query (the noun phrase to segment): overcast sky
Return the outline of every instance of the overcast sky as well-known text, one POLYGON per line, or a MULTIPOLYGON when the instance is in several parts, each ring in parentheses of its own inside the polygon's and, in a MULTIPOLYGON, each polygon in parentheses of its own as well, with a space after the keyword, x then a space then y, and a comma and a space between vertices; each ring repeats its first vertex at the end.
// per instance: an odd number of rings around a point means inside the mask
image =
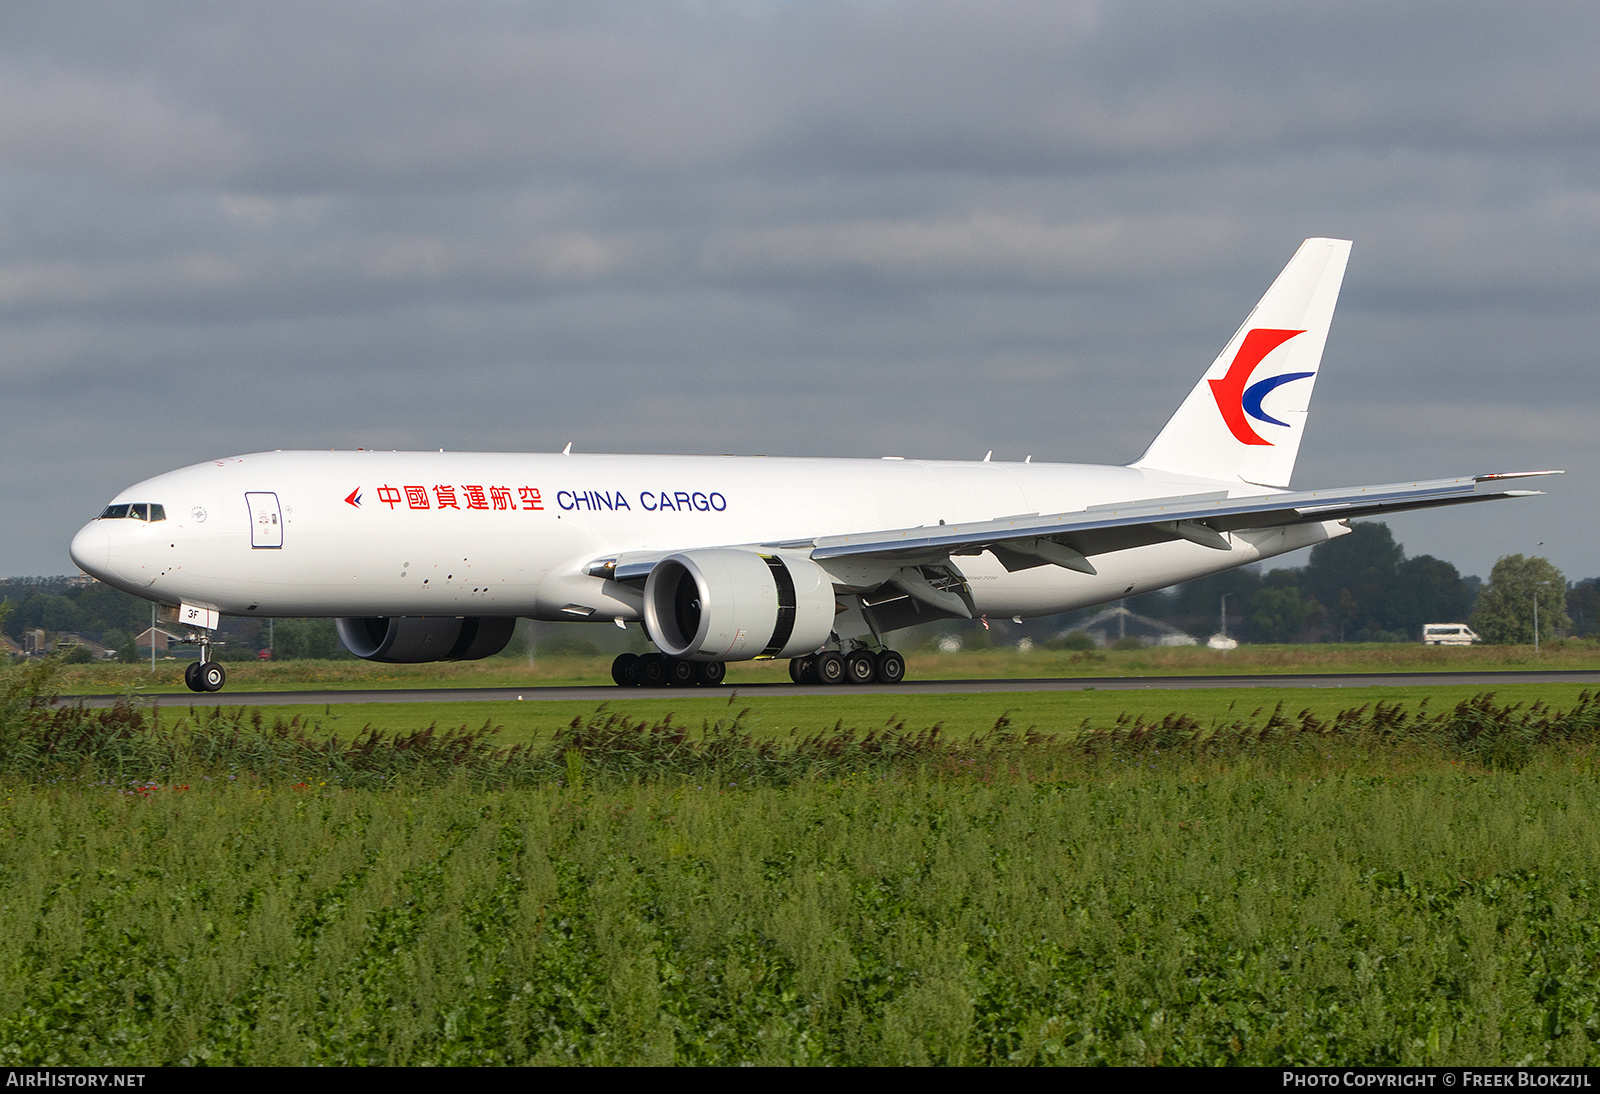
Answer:
POLYGON ((1356 241, 1293 485, 1308 488, 1502 470, 1567 468, 1545 497, 1391 519, 1397 540, 1483 576, 1502 553, 1545 553, 1573 579, 1599 574, 1600 8, 1593 4, 899 2, 497 3, 10 3, 0 6, 0 514, 0 575, 72 573, 67 541, 116 491, 148 475, 223 454, 302 447, 758 453, 1126 462, 1138 456, 1305 236, 1332 235, 1356 241))

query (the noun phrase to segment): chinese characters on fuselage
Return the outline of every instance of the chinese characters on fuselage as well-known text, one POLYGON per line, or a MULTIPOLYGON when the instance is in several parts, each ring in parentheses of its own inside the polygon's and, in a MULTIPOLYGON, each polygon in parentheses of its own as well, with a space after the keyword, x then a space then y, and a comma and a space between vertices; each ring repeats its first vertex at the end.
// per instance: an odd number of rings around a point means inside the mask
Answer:
MULTIPOLYGON (((536 487, 470 484, 402 485, 384 484, 377 489, 378 500, 390 509, 426 510, 543 511, 545 507, 541 490, 536 487)), ((556 491, 557 506, 563 511, 611 512, 620 511, 721 513, 727 510, 727 498, 719 491, 679 490, 641 491, 631 496, 620 490, 564 490, 556 491)))
POLYGON ((485 487, 481 484, 459 485, 453 485, 439 484, 429 488, 422 485, 407 485, 397 488, 389 483, 378 487, 378 499, 392 510, 401 505, 410 510, 458 509, 494 511, 543 510, 544 506, 540 489, 528 486, 512 487, 500 485, 485 487))

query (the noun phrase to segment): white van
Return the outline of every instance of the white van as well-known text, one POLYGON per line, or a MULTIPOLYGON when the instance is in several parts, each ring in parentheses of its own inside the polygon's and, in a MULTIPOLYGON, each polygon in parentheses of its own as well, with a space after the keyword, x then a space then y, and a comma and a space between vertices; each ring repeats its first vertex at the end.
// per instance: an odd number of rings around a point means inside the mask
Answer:
POLYGON ((1422 643, 1430 645, 1469 645, 1481 641, 1481 637, 1464 624, 1456 623, 1430 623, 1423 626, 1422 643))

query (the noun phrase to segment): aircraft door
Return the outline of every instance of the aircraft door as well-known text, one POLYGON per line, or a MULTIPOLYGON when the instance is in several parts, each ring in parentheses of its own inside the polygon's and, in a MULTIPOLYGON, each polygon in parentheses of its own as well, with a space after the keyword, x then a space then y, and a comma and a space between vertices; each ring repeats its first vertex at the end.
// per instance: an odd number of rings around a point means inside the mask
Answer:
POLYGON ((283 540, 281 508, 276 492, 246 492, 245 496, 251 524, 251 548, 282 548, 283 540))

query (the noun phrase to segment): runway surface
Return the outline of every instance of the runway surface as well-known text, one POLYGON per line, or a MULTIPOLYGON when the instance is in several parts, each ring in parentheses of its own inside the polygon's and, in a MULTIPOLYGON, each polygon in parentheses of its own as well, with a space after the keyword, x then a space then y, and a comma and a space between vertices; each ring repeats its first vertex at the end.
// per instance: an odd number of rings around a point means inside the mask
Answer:
MULTIPOLYGON (((282 692, 225 691, 216 694, 160 693, 151 695, 162 705, 280 706, 317 704, 557 701, 604 701, 627 698, 711 697, 734 690, 749 696, 838 696, 842 694, 965 694, 1093 690, 1116 691, 1278 687, 1345 689, 1376 687, 1465 686, 1489 689, 1510 684, 1564 683, 1600 685, 1600 672, 1578 670, 1542 671, 1441 673, 1285 674, 1238 676, 1165 676, 907 681, 897 685, 830 686, 777 683, 730 684, 715 688, 621 688, 609 686, 371 690, 360 689, 282 692)), ((86 707, 110 706, 119 696, 82 696, 86 707)), ((63 697, 62 703, 78 702, 78 697, 63 697)))

